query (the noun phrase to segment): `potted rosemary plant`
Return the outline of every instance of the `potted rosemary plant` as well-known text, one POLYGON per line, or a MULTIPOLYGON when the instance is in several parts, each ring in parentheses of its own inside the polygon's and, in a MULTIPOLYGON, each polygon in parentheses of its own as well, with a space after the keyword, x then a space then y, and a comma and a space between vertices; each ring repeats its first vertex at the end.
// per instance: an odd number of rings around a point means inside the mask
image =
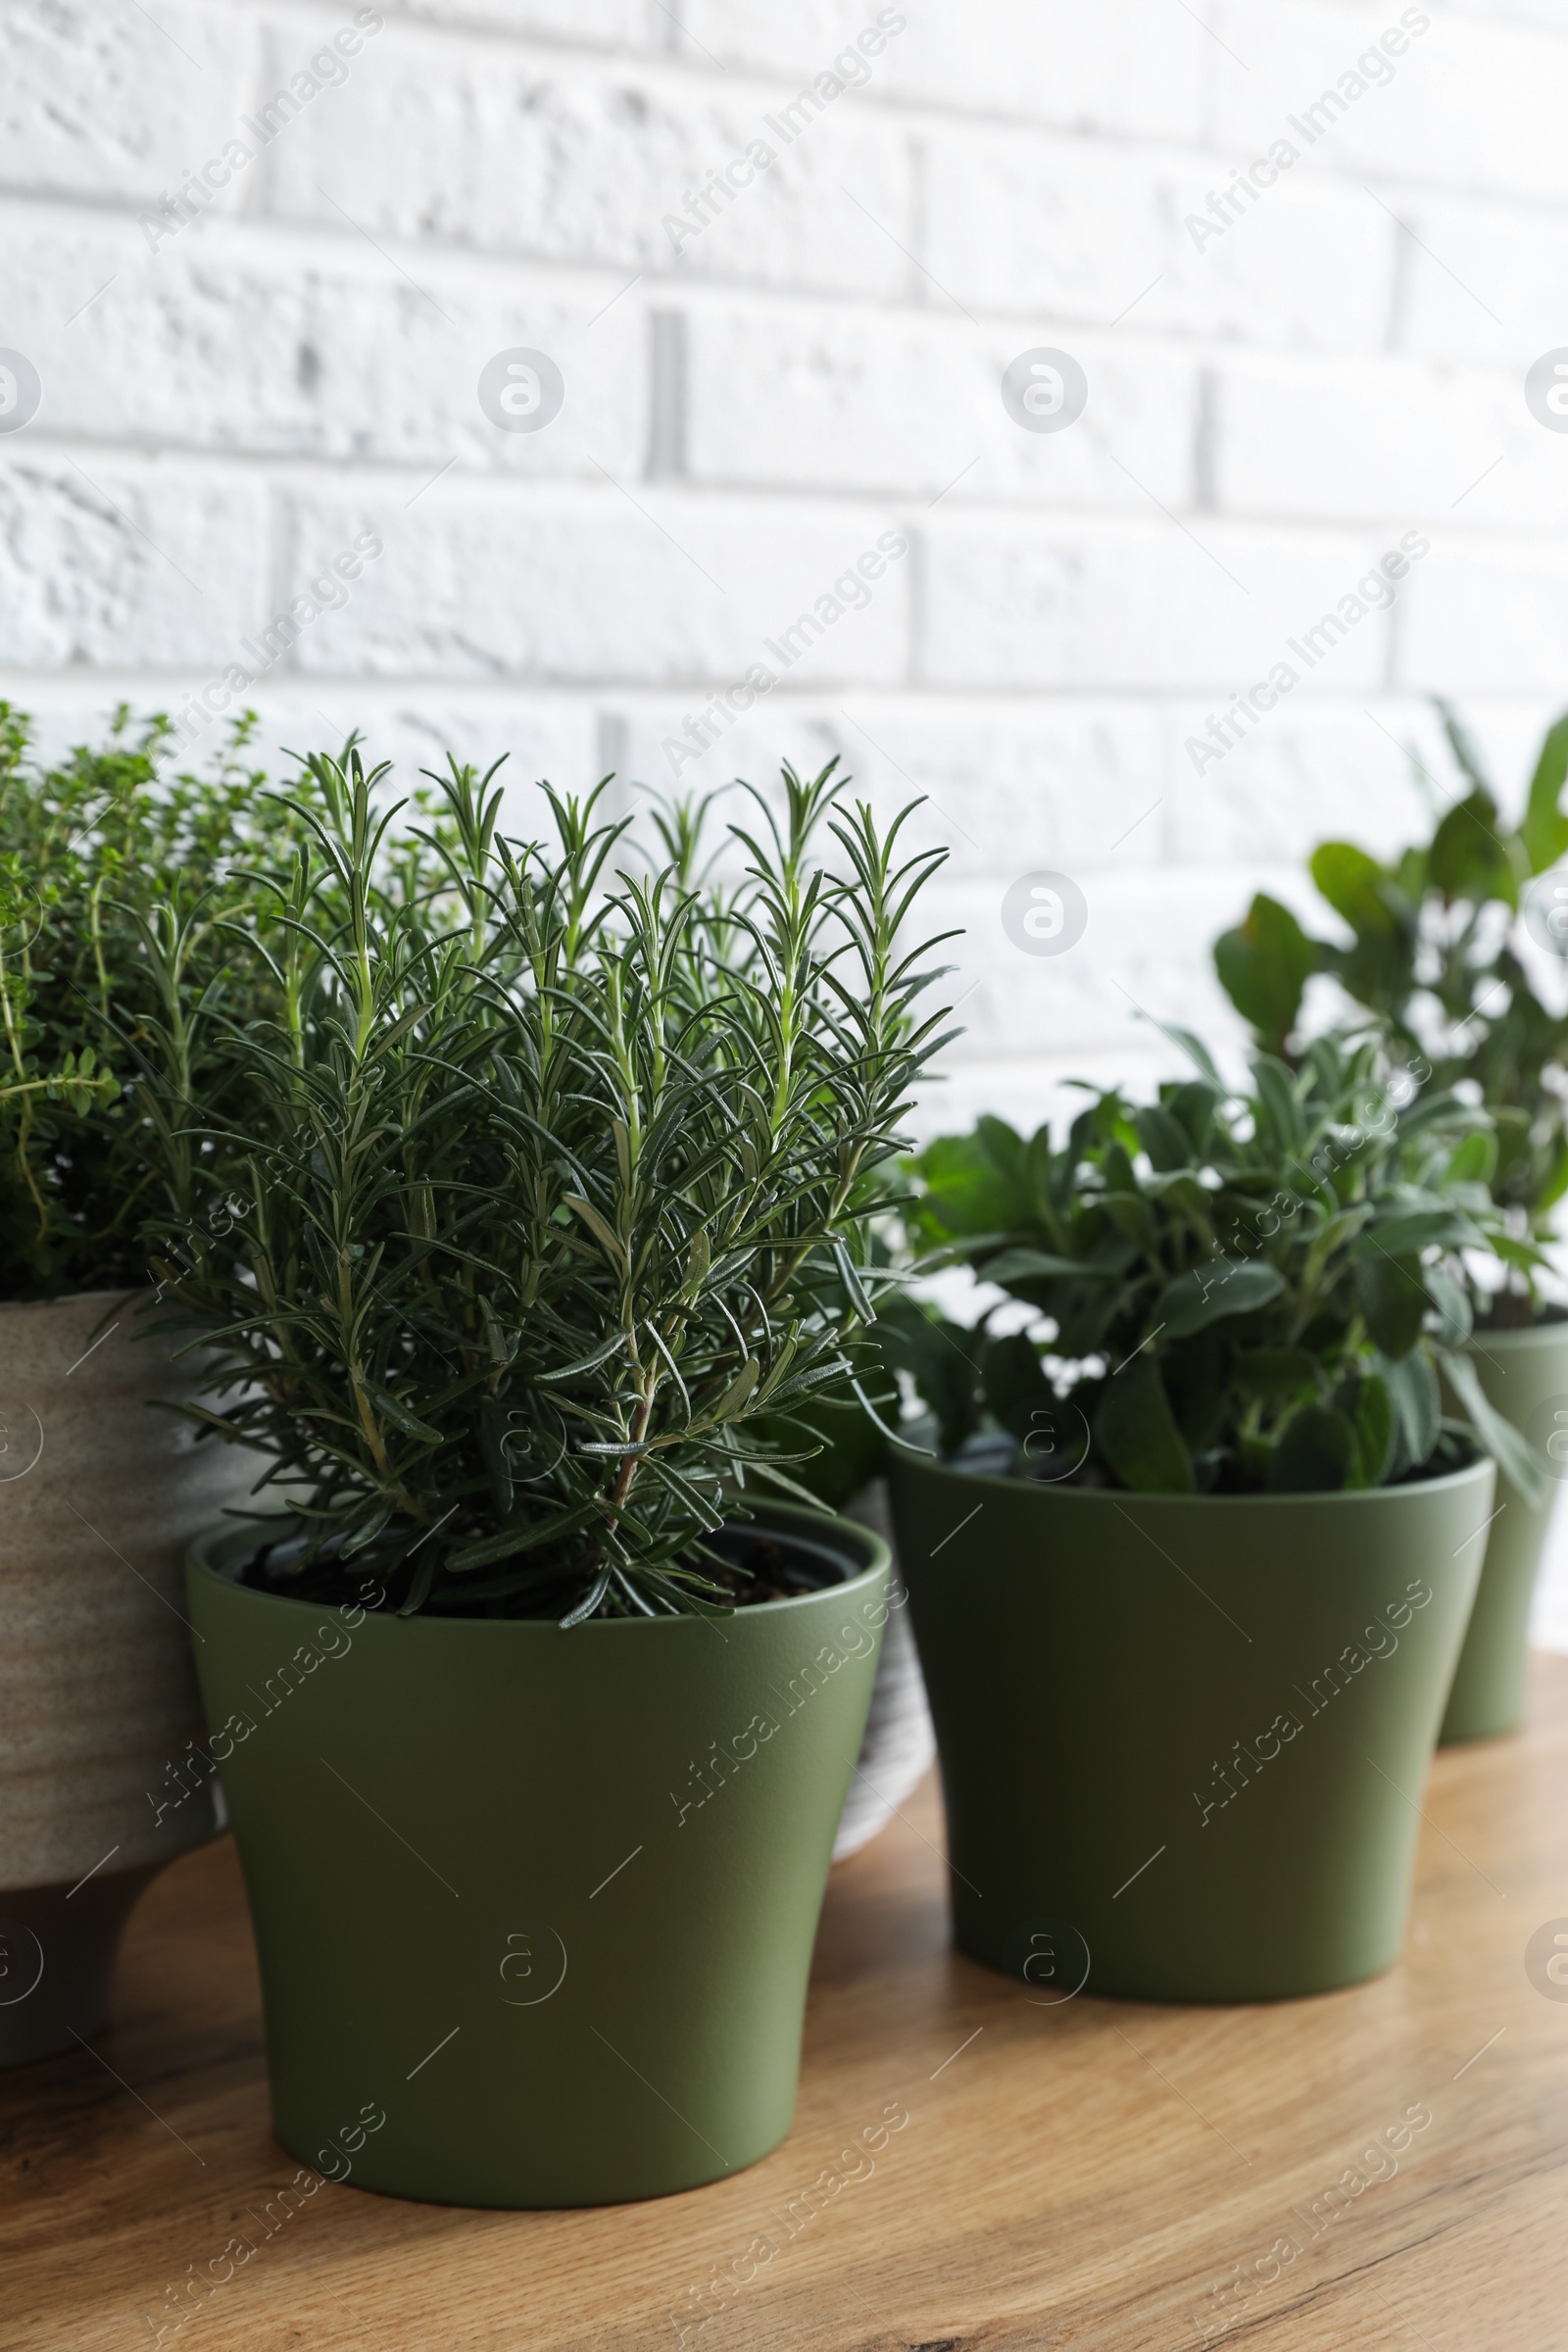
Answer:
POLYGON ((870 1361, 875 1288, 863 1233, 914 1077, 939 1039, 916 1005, 927 977, 896 934, 938 852, 905 858, 864 809, 841 811, 831 771, 807 784, 786 771, 784 815, 736 828, 746 874, 723 893, 688 885, 684 849, 651 868, 584 803, 547 792, 554 844, 513 844, 498 833, 499 790, 455 767, 439 822, 396 832, 358 758, 313 760, 307 849, 270 874, 282 945, 256 934, 282 1010, 229 1036, 256 1113, 212 1139, 246 1161, 245 1203, 224 1233, 197 1208, 168 1228, 188 1268, 177 1298, 227 1353, 233 1388, 209 1420, 267 1458, 276 1516, 220 1527, 194 1546, 187 1583, 203 1690, 257 1928, 276 2133, 295 2155, 366 2187, 491 2207, 567 2205, 656 2195, 723 2176, 776 2145, 792 2114, 808 1968, 832 1844, 864 1722, 886 1608, 886 1546, 801 1499, 791 1471, 818 1443, 794 1417, 870 1361), (832 830, 831 868, 810 848, 819 823, 832 830))
POLYGON ((1568 886, 1556 869, 1568 849, 1568 819, 1559 807, 1568 766, 1568 717, 1544 736, 1518 824, 1504 818, 1463 727, 1445 710, 1444 724, 1463 785, 1436 820, 1431 836, 1385 864, 1348 842, 1323 843, 1309 861, 1318 891, 1348 928, 1348 945, 1307 935, 1287 908, 1262 896, 1214 951, 1221 980, 1266 1049, 1292 1059, 1303 990, 1313 972, 1328 973, 1379 1021, 1424 1088, 1441 1094, 1462 1085, 1490 1113, 1490 1130, 1469 1145, 1474 1169, 1502 1214, 1504 1229, 1471 1293, 1476 1321, 1452 1385, 1466 1410, 1477 1389, 1531 1441, 1551 1478, 1529 1493, 1502 1471, 1480 1589, 1444 1719, 1444 1740, 1468 1740, 1516 1730, 1524 1714, 1531 1603, 1560 1479, 1568 1470, 1568 1310, 1542 1293, 1542 1254, 1568 1180, 1568 1010, 1530 963, 1524 933, 1556 957, 1568 957, 1568 886))
POLYGON ((244 1462, 149 1403, 192 1399, 205 1377, 200 1355, 173 1364, 170 1346, 131 1338, 150 1274, 140 1230, 159 1198, 146 1105, 112 1024, 139 1033, 160 1011, 142 931, 164 906, 184 908, 186 956, 178 1057, 213 1091, 209 1012, 221 987, 224 950, 213 913, 241 851, 267 830, 239 732, 213 775, 170 774, 159 724, 133 734, 122 715, 107 745, 51 763, 35 758, 27 721, 0 706, 0 1475, 8 1538, 0 1570, 0 2067, 70 2048, 107 2018, 115 1950, 132 1901, 158 1869, 219 1827, 213 1788, 191 1762, 203 1727, 179 1582, 187 1541, 247 1484, 244 1462))
MULTIPOLYGON (((1231 1097, 1199 1042, 1185 1039, 1200 1073, 1142 1107, 1101 1093, 1058 1150, 1044 1130, 1027 1143, 995 1118, 921 1153, 915 1232, 928 1249, 1004 1290, 1015 1329, 964 1329, 907 1311, 883 1329, 932 1409, 934 1457, 897 1456, 894 1516, 942 1755, 958 1944, 1055 1995, 1073 1987, 1157 1999, 1247 2000, 1316 1991, 1370 1976, 1397 1954, 1413 1872, 1418 1797, 1475 1590, 1494 1470, 1470 1435, 1440 1420, 1438 1361, 1464 1344, 1469 1316, 1453 1254, 1490 1244, 1499 1221, 1469 1166, 1462 1105, 1390 1101, 1372 1047, 1313 1046, 1298 1072, 1263 1056, 1246 1097, 1231 1097)), ((1480 1397, 1479 1437, 1528 1479, 1526 1448, 1480 1397)))

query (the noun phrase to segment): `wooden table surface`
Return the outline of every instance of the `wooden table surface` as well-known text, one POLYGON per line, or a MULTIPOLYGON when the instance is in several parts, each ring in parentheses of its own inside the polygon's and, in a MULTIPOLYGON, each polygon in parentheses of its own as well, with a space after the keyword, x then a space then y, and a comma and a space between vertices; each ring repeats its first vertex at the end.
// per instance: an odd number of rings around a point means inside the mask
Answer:
POLYGON ((1311 2001, 1206 2011, 1080 1998, 1053 2007, 949 1949, 939 1798, 929 1783, 879 1841, 834 1872, 819 1937, 797 2123, 778 2152, 722 2184, 640 2205, 557 2214, 479 2213, 409 2204, 331 2184, 264 2237, 266 2200, 296 2169, 270 2136, 256 1972, 236 1861, 227 1839, 172 1867, 146 1896, 126 1937, 115 2025, 87 2051, 0 2076, 0 2346, 88 2352, 162 2342, 186 2352, 650 2347, 724 2352, 1024 2352, 1047 2346, 1141 2349, 1232 2340, 1249 2352, 1552 2350, 1568 2341, 1568 2005, 1526 1975, 1525 1948, 1538 1928, 1568 1920, 1568 1658, 1538 1659, 1532 1733, 1439 1757, 1430 1782, 1410 1936, 1402 1963, 1377 1983, 1311 2001), (242 2230, 252 2257, 174 2321, 171 2294, 242 2230), (847 2140, 896 2103, 908 2117, 877 2156, 832 2169, 847 2140), (1431 2116, 1398 2157, 1361 2165, 1362 2151, 1413 2110, 1431 2116), (819 2210, 798 2206, 793 2236, 777 2216, 813 2181, 819 2210), (693 2301, 717 2273, 729 2278, 725 2300, 693 2301))

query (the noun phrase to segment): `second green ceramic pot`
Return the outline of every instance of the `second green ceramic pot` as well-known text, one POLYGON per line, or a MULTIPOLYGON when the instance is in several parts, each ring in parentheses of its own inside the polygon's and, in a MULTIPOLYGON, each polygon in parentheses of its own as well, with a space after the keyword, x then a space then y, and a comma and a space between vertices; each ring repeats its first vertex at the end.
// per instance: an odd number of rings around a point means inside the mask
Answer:
POLYGON ((493 2208, 569 2206, 655 2196, 728 2176, 775 2147, 792 2122, 808 1968, 833 1841, 866 1717, 887 1603, 888 1549, 869 1530, 771 1505, 755 1514, 763 1527, 831 1549, 845 1582, 720 1620, 592 1621, 579 1627, 341 1611, 239 1586, 232 1576, 260 1540, 254 1522, 220 1529, 194 1546, 187 1579, 202 1689, 250 1900, 261 1965, 274 2128, 287 2150, 319 2173, 407 2197, 493 2208))
POLYGON ((1554 1475, 1542 1500, 1532 1504, 1500 1472, 1493 1508, 1498 1513, 1486 1539, 1483 1573, 1441 1731, 1444 1744, 1517 1731, 1525 1713, 1531 1606, 1561 1478, 1568 1476, 1568 1316, 1517 1330, 1478 1332, 1466 1348, 1489 1401, 1534 1443, 1554 1475))
POLYGON ((939 1744, 947 1812, 955 1938, 968 1955, 1023 1978, 1042 2001, 1081 1989, 1163 2001, 1245 2001, 1311 1993, 1359 1981, 1391 1965, 1403 1938, 1426 1774, 1476 1587, 1494 1476, 1490 1460, 1421 1484, 1365 1493, 1269 1497, 1133 1495, 973 1476, 903 1458, 894 1469, 895 1528, 939 1744))

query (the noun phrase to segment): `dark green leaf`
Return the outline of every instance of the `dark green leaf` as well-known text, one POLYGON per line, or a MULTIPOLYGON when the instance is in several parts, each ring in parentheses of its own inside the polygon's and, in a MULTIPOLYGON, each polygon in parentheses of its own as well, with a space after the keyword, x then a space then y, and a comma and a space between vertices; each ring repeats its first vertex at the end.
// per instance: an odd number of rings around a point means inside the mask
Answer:
POLYGON ((1547 1492, 1545 1468, 1521 1433, 1494 1407, 1484 1393, 1474 1362, 1465 1354, 1448 1350, 1442 1355, 1442 1369, 1469 1417, 1479 1442, 1527 1503, 1538 1506, 1547 1492))
POLYGON ((402 1433, 429 1444, 440 1445, 443 1441, 443 1433, 422 1420, 392 1395, 367 1378, 362 1381, 366 1394, 376 1410, 402 1433))
POLYGON ((1460 1348, 1470 1338, 1474 1319, 1470 1300, 1463 1287, 1439 1267, 1426 1270, 1425 1282, 1431 1300, 1442 1321, 1436 1335, 1440 1345, 1446 1348, 1460 1348))
POLYGON ((1015 1436, 1022 1437, 1028 1428, 1030 1412, 1054 1399, 1054 1394, 1045 1376, 1034 1343, 1021 1333, 988 1342, 980 1361, 986 1401, 996 1418, 1015 1436))
POLYGON ((1394 1456, 1396 1434, 1395 1408, 1387 1384, 1378 1373, 1352 1374, 1339 1384, 1332 1399, 1333 1408, 1350 1423, 1355 1439, 1346 1485, 1356 1490, 1376 1487, 1384 1483, 1394 1456))
POLYGON ((1093 1425, 1095 1443, 1121 1485, 1135 1492, 1191 1493, 1195 1482, 1191 1455, 1174 1418, 1155 1360, 1147 1353, 1137 1356, 1106 1383, 1093 1425))
POLYGON ((1107 1193, 1103 1202, 1103 1213, 1121 1237, 1139 1250, 1147 1252, 1153 1250, 1157 1229, 1155 1208, 1140 1189, 1133 1191, 1118 1190, 1107 1193))
POLYGON ((1331 841, 1318 846, 1308 862, 1313 879, 1322 896, 1357 934, 1381 932, 1390 936, 1398 928, 1387 894, 1389 879, 1384 868, 1366 853, 1350 844, 1331 841))
POLYGON ((912 1300, 901 1299, 884 1308, 875 1330, 882 1360, 890 1373, 904 1370, 913 1381, 920 1396, 937 1418, 943 1453, 952 1454, 978 1426, 979 1357, 987 1336, 923 1310, 912 1300))
POLYGON ((1568 716, 1557 719, 1544 740, 1529 790, 1526 812, 1518 833, 1531 874, 1540 874, 1555 864, 1568 851, 1568 816, 1561 811, 1560 797, 1564 783, 1568 778, 1568 716))
POLYGON ((1217 1328, 1162 1352, 1158 1360, 1171 1408, 1187 1446, 1195 1458, 1223 1440, 1228 1435, 1228 1417, 1234 1402, 1227 1376, 1230 1347, 1217 1328))
POLYGON ((1515 907, 1518 899, 1517 880, 1508 851, 1498 832, 1500 821, 1495 805, 1486 792, 1476 791, 1448 810, 1439 826, 1429 853, 1428 870, 1431 883, 1447 900, 1500 901, 1515 907))
POLYGON ((1232 1359, 1232 1376, 1246 1395, 1272 1397, 1308 1396, 1317 1390, 1320 1380, 1319 1360, 1304 1349, 1294 1348, 1237 1349, 1232 1359))
POLYGON ((1279 1494, 1343 1491, 1349 1483, 1356 1447, 1356 1433, 1349 1420, 1330 1407, 1312 1404, 1301 1406, 1287 1423, 1274 1450, 1268 1473, 1268 1491, 1279 1494))
POLYGON ((1170 1283, 1155 1301, 1150 1317, 1152 1328, 1163 1324, 1167 1338, 1178 1339, 1198 1332, 1224 1317, 1250 1313, 1279 1298, 1284 1288, 1283 1278, 1273 1265, 1265 1261, 1218 1257, 1198 1265, 1170 1283))
POLYGON ((1373 1341, 1384 1355, 1396 1360, 1406 1355, 1419 1338, 1429 1300, 1418 1258, 1396 1259, 1379 1250, 1362 1255, 1357 1245, 1353 1252, 1355 1289, 1373 1341))
POLYGON ((1008 1230, 1025 1220, 1029 1204, 1013 1174, 999 1164, 996 1155, 978 1136, 941 1138, 930 1144, 914 1162, 931 1211, 945 1232, 960 1237, 1008 1230))
POLYGON ((1415 1257, 1422 1250, 1435 1246, 1449 1250, 1463 1247, 1479 1239, 1472 1219, 1451 1206, 1396 1210, 1377 1216, 1357 1237, 1351 1248, 1351 1257, 1357 1261, 1379 1257, 1415 1257))
POLYGON ((1200 1164, 1209 1141, 1215 1112, 1222 1099, 1218 1087, 1200 1079, 1186 1082, 1172 1090, 1165 1106, 1180 1122, 1189 1140, 1191 1164, 1200 1164))
POLYGON ((1256 895, 1242 925, 1222 935, 1213 952, 1218 975, 1233 1003, 1270 1053, 1283 1055, 1297 1021, 1306 981, 1321 965, 1319 944, 1307 938, 1292 911, 1264 894, 1256 895))
POLYGON ((1252 1064, 1263 1136, 1278 1157, 1288 1159, 1298 1152, 1305 1141, 1306 1123, 1292 1072, 1285 1063, 1269 1055, 1259 1055, 1252 1064))
POLYGON ((1141 1191, 1131 1155, 1120 1138, 1106 1142, 1102 1154, 1101 1163, 1106 1186, 1110 1193, 1141 1199, 1141 1191))
POLYGON ((1010 1248, 977 1260, 977 1270, 984 1280, 1010 1290, 1026 1283, 1037 1284, 1060 1277, 1115 1280, 1115 1270, 1112 1266, 1096 1267, 1082 1261, 1028 1248, 1010 1248))
POLYGON ((1397 1433, 1396 1457, 1390 1475, 1397 1475, 1401 1468, 1418 1467, 1427 1461, 1437 1443, 1441 1425, 1441 1395, 1436 1370, 1427 1354, 1414 1350, 1400 1359, 1382 1357, 1375 1366, 1387 1389, 1394 1406, 1397 1433))
POLYGON ((1450 1183, 1472 1182, 1489 1183, 1497 1164, 1497 1143, 1495 1134, 1490 1129, 1477 1128, 1463 1138, 1449 1157, 1446 1179, 1450 1183))
POLYGON ((1193 1146, 1191 1138, 1182 1124, 1170 1111, 1157 1105, 1145 1105, 1134 1112, 1134 1123, 1143 1147, 1155 1170, 1164 1173, 1188 1168, 1193 1163, 1193 1146))

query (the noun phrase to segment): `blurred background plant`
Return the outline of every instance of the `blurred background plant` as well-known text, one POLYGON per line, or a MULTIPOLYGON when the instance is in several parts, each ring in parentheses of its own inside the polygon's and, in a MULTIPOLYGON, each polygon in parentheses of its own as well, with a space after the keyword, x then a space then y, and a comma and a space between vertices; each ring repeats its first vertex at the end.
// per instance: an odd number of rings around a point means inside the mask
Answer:
POLYGON ((1523 906, 1539 944, 1568 957, 1568 904, 1530 888, 1568 853, 1568 817, 1559 807, 1568 767, 1568 717, 1557 720, 1544 739, 1518 824, 1506 820, 1461 722, 1440 704, 1446 740, 1463 782, 1463 797, 1442 796, 1415 762, 1438 815, 1430 837, 1385 864, 1347 841, 1324 842, 1310 857, 1310 871, 1321 896, 1349 929, 1349 945, 1313 936, 1276 899, 1257 894, 1242 923, 1219 938, 1213 954, 1220 980, 1263 1051, 1294 1063, 1300 1059, 1299 1020, 1307 982, 1325 972, 1400 1046, 1430 1058, 1429 1088, 1443 1096, 1459 1086, 1487 1107, 1494 1140, 1484 1179, 1506 1219, 1506 1231, 1494 1240, 1498 1286, 1475 1303, 1499 1326, 1529 1322, 1537 1310, 1537 1278, 1544 1261, 1535 1245, 1550 1235, 1552 1211, 1568 1186, 1568 1009, 1554 1010, 1539 992, 1519 953, 1517 919, 1523 906))
MULTIPOLYGON (((297 1563, 318 1579, 373 1566, 404 1607, 564 1617, 699 1610, 734 1597, 710 1539, 758 1485, 799 1492, 794 1472, 818 1446, 811 1407, 876 1364, 865 1331, 885 1277, 867 1240, 919 1070, 944 1040, 917 1003, 935 975, 900 943, 901 926, 943 852, 900 853, 901 816, 884 835, 866 808, 844 808, 831 766, 808 783, 786 769, 781 818, 756 794, 750 823, 729 828, 746 871, 727 891, 700 880, 703 806, 662 812, 662 862, 639 858, 587 800, 546 792, 557 838, 547 846, 499 836, 500 790, 456 765, 441 790, 442 824, 395 825, 356 749, 343 764, 318 756, 288 808, 305 838, 259 875, 242 918, 252 979, 215 1018, 244 1118, 225 1126, 226 1073, 199 1119, 209 1150, 189 1150, 169 1019, 153 1019, 135 1054, 141 1079, 159 1099, 172 1200, 188 1182, 191 1205, 163 1219, 164 1262, 182 1319, 229 1359, 228 1402, 201 1417, 270 1457, 269 1480, 307 1524, 297 1563), (233 1219, 210 1211, 242 1163, 233 1219), (822 825, 838 848, 830 868, 811 846, 822 825)), ((169 1006, 180 1002, 186 920, 142 927, 169 1006)))

